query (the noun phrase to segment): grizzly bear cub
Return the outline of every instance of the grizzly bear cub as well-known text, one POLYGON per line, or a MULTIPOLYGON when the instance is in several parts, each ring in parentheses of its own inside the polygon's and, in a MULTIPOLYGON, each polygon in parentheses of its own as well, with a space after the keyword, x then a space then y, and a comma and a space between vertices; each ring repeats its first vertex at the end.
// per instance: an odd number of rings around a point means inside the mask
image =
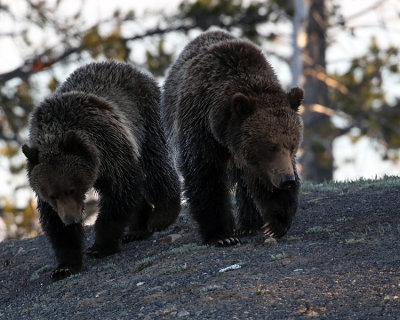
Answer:
POLYGON ((23 145, 22 149, 28 160, 27 169, 30 184, 37 196, 41 225, 55 252, 58 265, 50 277, 54 280, 59 280, 80 271, 82 266, 83 236, 82 218, 85 195, 92 186, 99 194, 100 211, 95 226, 95 243, 86 253, 98 258, 118 252, 125 227, 129 225, 129 233, 125 236, 126 241, 148 238, 153 232, 166 228, 175 221, 180 210, 180 185, 161 125, 159 105, 160 90, 152 77, 125 63, 105 62, 89 64, 77 69, 54 93, 35 108, 30 117, 29 134, 29 144, 23 145))
POLYGON ((285 94, 272 68, 259 48, 248 41, 240 40, 223 31, 212 31, 204 33, 189 43, 169 70, 163 89, 161 100, 161 114, 168 141, 176 153, 177 165, 184 179, 184 194, 188 201, 192 215, 199 224, 200 234, 205 242, 220 245, 237 244, 239 240, 236 235, 248 234, 262 229, 271 236, 280 237, 287 233, 297 209, 300 183, 296 169, 295 156, 302 139, 303 126, 298 110, 303 98, 303 91, 299 88, 294 88, 285 94), (230 193, 234 189, 238 211, 239 229, 235 233, 230 193))

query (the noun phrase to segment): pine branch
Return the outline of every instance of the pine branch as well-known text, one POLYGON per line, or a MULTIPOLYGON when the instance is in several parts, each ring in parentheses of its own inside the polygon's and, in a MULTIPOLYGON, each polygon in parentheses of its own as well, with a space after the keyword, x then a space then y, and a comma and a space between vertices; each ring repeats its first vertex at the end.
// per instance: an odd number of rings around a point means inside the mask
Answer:
MULTIPOLYGON (((0 83, 5 83, 5 82, 14 78, 19 78, 25 80, 35 73, 42 71, 63 60, 75 53, 81 53, 86 47, 80 44, 79 46, 71 47, 67 49, 59 55, 55 57, 48 61, 45 61, 44 58, 51 49, 47 49, 33 58, 28 60, 22 65, 18 67, 11 71, 1 74, 0 75, 0 83)), ((165 28, 157 28, 148 31, 142 34, 124 38, 120 40, 126 42, 145 38, 150 36, 166 34, 167 33, 179 31, 187 31, 196 27, 192 25, 178 25, 180 26, 165 28)))
MULTIPOLYGON (((27 60, 24 64, 11 71, 1 74, 0 75, 0 83, 3 83, 14 78, 19 78, 25 80, 35 73, 42 71, 63 60, 73 54, 82 52, 85 48, 82 44, 81 45, 67 48, 64 52, 48 61, 44 59, 51 50, 52 49, 47 49, 42 52, 31 59, 27 60)), ((156 35, 162 35, 173 32, 185 32, 201 26, 191 23, 185 23, 177 26, 163 28, 157 27, 142 34, 135 35, 130 37, 121 38, 121 42, 127 42, 137 40, 156 35)), ((229 23, 224 23, 221 21, 216 21, 215 25, 222 28, 229 29, 237 25, 248 24, 252 24, 264 22, 266 18, 264 15, 257 14, 249 16, 244 16, 236 20, 229 23)), ((99 23, 90 28, 92 29, 98 27, 99 23)))
POLYGON ((333 88, 345 95, 348 95, 349 93, 347 88, 336 80, 330 77, 323 71, 318 70, 310 68, 305 68, 303 72, 303 73, 306 77, 308 75, 319 80, 323 82, 329 87, 333 88))

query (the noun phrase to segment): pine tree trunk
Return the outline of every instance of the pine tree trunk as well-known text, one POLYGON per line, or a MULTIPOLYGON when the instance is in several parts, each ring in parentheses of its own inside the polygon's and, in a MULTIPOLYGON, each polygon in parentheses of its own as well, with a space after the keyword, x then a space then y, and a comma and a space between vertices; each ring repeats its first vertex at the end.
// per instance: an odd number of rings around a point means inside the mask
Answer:
POLYGON ((333 128, 329 116, 325 114, 312 111, 312 106, 316 104, 329 107, 328 89, 327 85, 322 81, 316 78, 316 73, 325 74, 326 64, 325 56, 326 48, 326 27, 325 4, 325 0, 312 0, 310 3, 308 21, 306 29, 307 39, 305 48, 303 54, 303 62, 304 68, 303 72, 305 83, 304 82, 305 97, 304 101, 305 111, 303 114, 304 126, 304 140, 302 145, 303 151, 299 159, 300 165, 301 175, 304 180, 308 180, 319 182, 332 179, 333 175, 332 132, 333 128))
POLYGON ((292 46, 293 50, 291 59, 290 64, 291 74, 292 76, 291 87, 297 86, 304 81, 302 79, 303 67, 302 52, 304 48, 303 38, 305 37, 305 23, 308 18, 308 4, 307 0, 292 0, 294 9, 294 12, 292 20, 293 27, 292 40, 292 46))

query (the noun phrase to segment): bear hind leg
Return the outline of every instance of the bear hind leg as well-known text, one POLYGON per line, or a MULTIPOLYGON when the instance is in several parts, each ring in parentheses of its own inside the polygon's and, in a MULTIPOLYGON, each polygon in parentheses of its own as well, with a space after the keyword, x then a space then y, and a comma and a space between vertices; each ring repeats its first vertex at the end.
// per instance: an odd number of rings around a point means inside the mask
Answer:
POLYGON ((126 243, 134 241, 144 240, 150 238, 154 232, 149 231, 147 227, 147 222, 151 213, 153 209, 151 205, 147 201, 143 201, 142 208, 138 212, 134 212, 131 217, 129 223, 127 232, 123 235, 122 240, 123 243, 126 243))
POLYGON ((169 203, 161 206, 160 202, 151 213, 147 222, 147 227, 149 231, 155 232, 160 231, 165 229, 175 222, 179 214, 181 208, 180 201, 180 197, 177 198, 167 202, 169 203))
POLYGON ((127 222, 118 219, 119 221, 114 220, 112 221, 99 221, 99 218, 98 218, 95 225, 95 232, 96 234, 95 243, 84 252, 89 256, 96 258, 101 258, 120 252, 120 244, 123 232, 127 222))
POLYGON ((100 212, 95 224, 95 242, 90 248, 86 249, 86 254, 95 258, 100 258, 120 252, 120 246, 124 230, 129 221, 129 213, 132 212, 132 208, 127 208, 125 204, 130 202, 126 199, 120 199, 102 196, 100 200, 100 212))
POLYGON ((181 208, 180 197, 180 183, 178 175, 174 167, 172 157, 169 152, 163 131, 160 126, 155 126, 153 135, 144 145, 142 152, 141 164, 146 172, 145 197, 149 203, 153 204, 153 209, 148 217, 147 224, 147 229, 151 232, 157 232, 165 229, 175 222, 179 214, 181 208))

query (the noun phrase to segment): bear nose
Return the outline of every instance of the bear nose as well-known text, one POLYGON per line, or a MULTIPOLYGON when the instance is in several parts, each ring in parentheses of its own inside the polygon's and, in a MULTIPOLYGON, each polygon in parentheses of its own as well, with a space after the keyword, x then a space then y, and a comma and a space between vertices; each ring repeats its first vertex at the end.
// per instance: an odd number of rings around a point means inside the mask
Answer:
POLYGON ((79 219, 72 217, 67 216, 69 217, 64 217, 64 219, 62 219, 63 222, 65 226, 69 226, 73 224, 76 224, 81 222, 79 219))
POLYGON ((295 176, 289 175, 285 175, 281 178, 280 185, 280 189, 289 189, 295 187, 296 182, 295 180, 295 176))

